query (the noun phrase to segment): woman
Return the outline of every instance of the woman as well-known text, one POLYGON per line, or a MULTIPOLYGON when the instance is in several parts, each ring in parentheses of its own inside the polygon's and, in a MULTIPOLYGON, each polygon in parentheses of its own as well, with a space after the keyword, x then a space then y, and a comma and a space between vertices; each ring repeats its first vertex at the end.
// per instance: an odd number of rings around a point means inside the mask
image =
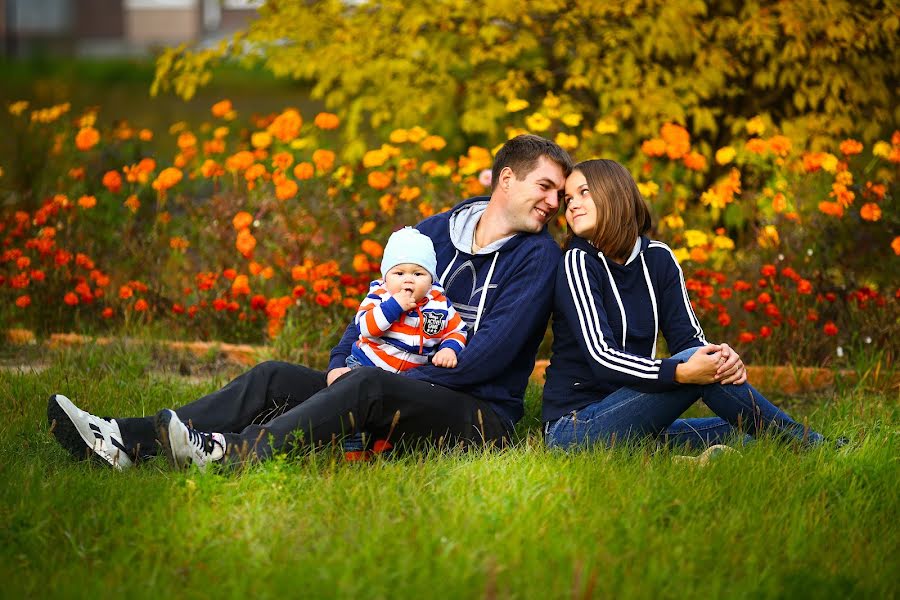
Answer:
POLYGON ((738 355, 725 344, 709 344, 692 309, 680 266, 668 246, 646 237, 651 227, 650 213, 628 170, 612 160, 591 160, 578 164, 565 182, 565 216, 572 234, 557 273, 553 319, 553 352, 544 387, 543 416, 548 444, 552 447, 567 447, 663 435, 670 443, 700 445, 714 444, 741 430, 754 435, 767 430, 809 445, 821 444, 823 437, 794 421, 747 383, 746 370, 738 355), (677 418, 700 397, 718 417, 691 419, 677 418), (656 341, 661 331, 673 357, 656 359, 656 341))

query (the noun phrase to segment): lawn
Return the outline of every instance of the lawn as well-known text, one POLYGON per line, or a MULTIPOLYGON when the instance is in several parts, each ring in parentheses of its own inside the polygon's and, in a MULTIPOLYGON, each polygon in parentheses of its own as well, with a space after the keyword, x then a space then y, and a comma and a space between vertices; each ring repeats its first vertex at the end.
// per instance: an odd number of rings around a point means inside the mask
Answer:
POLYGON ((900 564, 898 392, 847 387, 788 404, 792 412, 832 436, 847 435, 853 443, 845 449, 824 448, 806 452, 766 439, 702 467, 673 461, 673 453, 651 445, 565 454, 544 449, 534 423, 540 390, 529 391, 529 410, 519 443, 511 451, 440 455, 426 452, 365 463, 347 463, 335 452, 275 460, 234 474, 174 472, 159 458, 123 473, 72 460, 50 435, 45 413, 48 394, 61 391, 85 408, 99 414, 142 415, 185 402, 224 383, 232 373, 163 356, 158 350, 116 347, 6 353, 5 362, 27 367, 0 370, 0 523, 0 572, 6 597, 236 597, 604 597, 896 597, 900 564))

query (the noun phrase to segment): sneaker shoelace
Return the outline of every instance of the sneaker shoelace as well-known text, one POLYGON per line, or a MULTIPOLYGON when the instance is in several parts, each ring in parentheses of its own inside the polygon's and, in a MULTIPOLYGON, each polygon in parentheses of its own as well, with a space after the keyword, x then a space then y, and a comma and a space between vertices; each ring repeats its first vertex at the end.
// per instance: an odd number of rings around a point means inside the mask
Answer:
POLYGON ((198 431, 192 428, 188 428, 189 442, 201 452, 208 455, 212 455, 217 445, 220 445, 214 438, 212 434, 198 431))

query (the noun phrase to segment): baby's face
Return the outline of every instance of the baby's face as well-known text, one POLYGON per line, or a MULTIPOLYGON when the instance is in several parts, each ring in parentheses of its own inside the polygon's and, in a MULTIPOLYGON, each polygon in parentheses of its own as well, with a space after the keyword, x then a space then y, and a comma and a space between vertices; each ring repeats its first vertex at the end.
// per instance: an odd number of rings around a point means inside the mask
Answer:
POLYGON ((419 265, 410 263, 401 263, 391 268, 385 275, 384 281, 387 290, 391 295, 396 294, 402 290, 406 290, 412 293, 413 297, 416 301, 420 300, 427 294, 431 287, 432 283, 432 278, 428 271, 419 265))

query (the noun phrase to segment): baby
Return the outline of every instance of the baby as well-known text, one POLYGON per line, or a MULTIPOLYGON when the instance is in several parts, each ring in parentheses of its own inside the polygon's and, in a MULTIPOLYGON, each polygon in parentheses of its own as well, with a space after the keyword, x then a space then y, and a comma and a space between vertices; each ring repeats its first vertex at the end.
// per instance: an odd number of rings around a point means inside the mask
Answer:
POLYGON ((347 367, 374 366, 393 372, 399 372, 430 363, 440 367, 451 368, 457 366, 457 355, 466 345, 466 325, 444 294, 435 274, 436 259, 432 240, 414 228, 406 227, 391 235, 385 247, 381 267, 382 279, 371 282, 368 295, 362 301, 354 319, 361 334, 347 360, 347 367))

